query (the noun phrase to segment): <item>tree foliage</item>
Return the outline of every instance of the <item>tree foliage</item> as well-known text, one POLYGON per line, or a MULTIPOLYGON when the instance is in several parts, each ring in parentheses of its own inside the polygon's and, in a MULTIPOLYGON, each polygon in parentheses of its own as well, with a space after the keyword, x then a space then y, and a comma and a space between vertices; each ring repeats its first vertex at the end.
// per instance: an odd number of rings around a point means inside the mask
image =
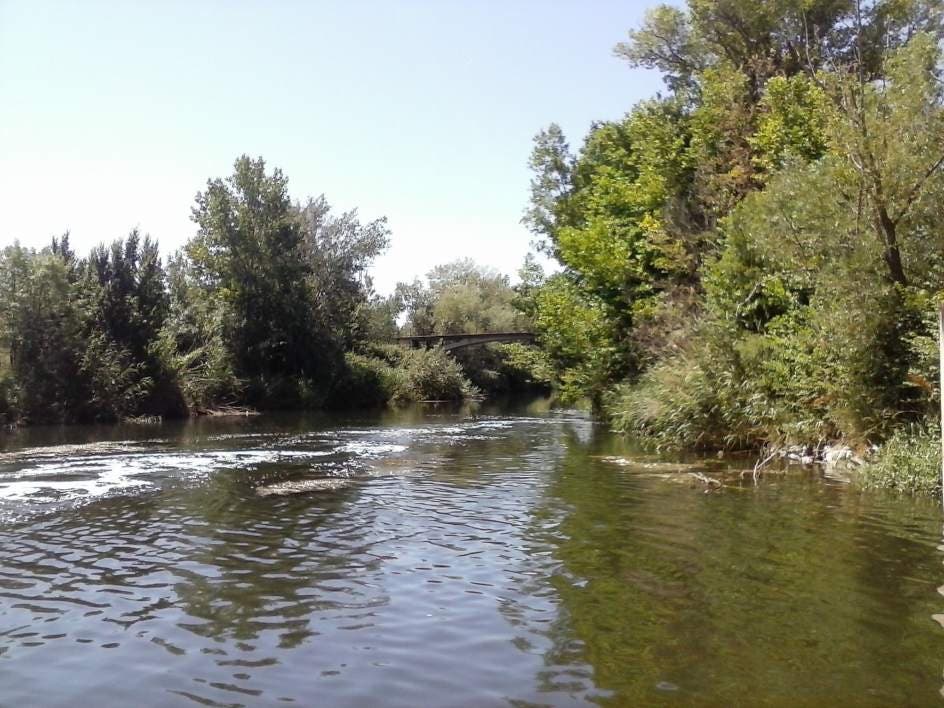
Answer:
POLYGON ((267 173, 263 159, 238 158, 231 177, 211 180, 197 196, 192 216, 199 230, 181 251, 162 262, 156 241, 134 229, 126 238, 98 246, 82 259, 72 251, 67 234, 39 252, 13 244, 0 255, 0 343, 10 367, 0 370, 1 415, 27 422, 110 420, 139 416, 174 416, 231 405, 282 406, 317 405, 344 398, 335 390, 350 380, 344 352, 395 327, 393 308, 375 295, 367 270, 372 260, 387 246, 389 235, 384 219, 362 224, 354 211, 335 216, 323 196, 298 205, 289 199, 287 178, 277 169, 267 173))
POLYGON ((843 437, 860 441, 880 440, 903 423, 928 415, 938 394, 924 344, 932 336, 928 314, 942 289, 942 238, 935 209, 944 186, 944 106, 939 73, 942 7, 938 0, 878 0, 869 4, 834 0, 689 0, 687 7, 657 6, 615 51, 631 65, 662 70, 670 93, 635 106, 623 120, 594 125, 578 154, 545 159, 551 144, 558 153, 567 146, 563 135, 539 134, 533 161, 540 200, 525 214, 530 226, 545 238, 565 270, 529 296, 558 374, 606 404, 616 425, 670 444, 736 447, 788 439, 806 442, 843 437), (589 364, 573 353, 582 351, 608 358, 589 364))
POLYGON ((508 277, 490 268, 479 266, 468 258, 437 266, 427 274, 425 283, 416 279, 413 283, 398 283, 396 293, 405 318, 404 333, 422 335, 526 331, 529 326, 528 319, 514 307, 516 294, 508 277))

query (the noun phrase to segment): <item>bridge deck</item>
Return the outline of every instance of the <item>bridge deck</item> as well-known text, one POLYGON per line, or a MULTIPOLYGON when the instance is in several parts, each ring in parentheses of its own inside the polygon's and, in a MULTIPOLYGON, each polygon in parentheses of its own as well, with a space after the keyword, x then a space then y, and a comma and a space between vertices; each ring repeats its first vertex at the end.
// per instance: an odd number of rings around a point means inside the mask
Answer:
POLYGON ((535 334, 528 332, 499 332, 492 333, 451 334, 445 335, 418 335, 397 337, 395 341, 413 348, 428 348, 440 346, 446 351, 450 351, 470 346, 491 343, 509 343, 513 342, 534 343, 535 334))

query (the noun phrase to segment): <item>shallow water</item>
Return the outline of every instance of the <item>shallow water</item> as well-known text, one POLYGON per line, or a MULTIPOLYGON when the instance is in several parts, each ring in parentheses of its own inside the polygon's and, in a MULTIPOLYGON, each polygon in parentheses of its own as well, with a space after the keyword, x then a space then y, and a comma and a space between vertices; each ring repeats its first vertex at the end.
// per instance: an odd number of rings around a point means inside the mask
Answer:
POLYGON ((935 705, 943 702, 944 630, 932 617, 944 612, 941 514, 937 504, 859 491, 814 469, 796 468, 754 483, 729 476, 726 488, 709 493, 687 473, 735 471, 751 462, 661 458, 641 453, 576 412, 551 412, 538 405, 527 410, 414 410, 350 419, 291 416, 199 421, 176 425, 26 430, 5 439, 0 459, 0 706, 73 706, 80 698, 104 706, 355 706, 784 705, 935 705))

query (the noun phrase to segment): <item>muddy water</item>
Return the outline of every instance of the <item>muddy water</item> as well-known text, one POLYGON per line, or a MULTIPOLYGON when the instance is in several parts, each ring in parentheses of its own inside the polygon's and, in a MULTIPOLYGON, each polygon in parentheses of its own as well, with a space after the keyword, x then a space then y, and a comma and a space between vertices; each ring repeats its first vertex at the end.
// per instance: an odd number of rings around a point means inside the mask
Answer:
POLYGON ((641 453, 576 412, 553 412, 539 406, 524 409, 413 410, 358 418, 268 417, 135 427, 33 429, 5 438, 0 456, 0 706, 72 706, 81 701, 106 706, 300 706, 765 705, 938 705, 941 700, 944 630, 932 617, 944 613, 941 513, 935 504, 861 492, 814 469, 797 468, 754 484, 729 473, 751 462, 661 458, 641 453), (728 470, 728 485, 711 493, 688 472, 716 474, 728 470))

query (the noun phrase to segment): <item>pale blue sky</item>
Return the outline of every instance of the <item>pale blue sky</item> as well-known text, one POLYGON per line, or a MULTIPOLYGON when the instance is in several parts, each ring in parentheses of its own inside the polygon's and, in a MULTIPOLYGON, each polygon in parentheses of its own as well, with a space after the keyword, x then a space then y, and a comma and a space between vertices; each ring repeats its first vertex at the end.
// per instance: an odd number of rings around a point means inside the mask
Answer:
POLYGON ((559 122, 575 147, 593 120, 616 118, 661 87, 652 73, 630 69, 610 51, 640 19, 649 2, 522 0, 427 0, 323 2, 140 2, 0 0, 0 242, 44 246, 52 235, 70 229, 79 250, 121 236, 135 225, 157 237, 165 254, 180 246, 195 230, 189 218, 193 197, 209 177, 227 175, 238 154, 260 155, 286 172, 294 198, 324 193, 337 209, 358 207, 364 220, 386 215, 392 229, 392 247, 373 269, 378 290, 389 291, 395 282, 426 273, 434 264, 466 256, 513 274, 526 254, 531 235, 518 222, 527 201, 531 136, 551 121, 559 122))

